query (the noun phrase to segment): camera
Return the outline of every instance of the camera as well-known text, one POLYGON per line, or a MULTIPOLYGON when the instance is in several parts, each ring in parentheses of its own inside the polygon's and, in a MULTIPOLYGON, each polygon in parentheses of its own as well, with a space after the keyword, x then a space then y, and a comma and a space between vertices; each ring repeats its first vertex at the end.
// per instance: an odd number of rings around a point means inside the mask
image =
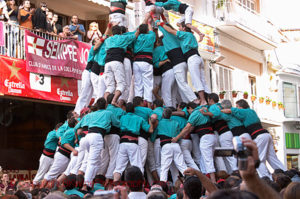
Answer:
POLYGON ((214 156, 226 157, 231 156, 236 156, 239 170, 246 170, 248 165, 248 155, 250 155, 246 148, 243 144, 239 136, 235 136, 233 139, 233 144, 234 148, 220 148, 220 147, 215 149, 214 156))

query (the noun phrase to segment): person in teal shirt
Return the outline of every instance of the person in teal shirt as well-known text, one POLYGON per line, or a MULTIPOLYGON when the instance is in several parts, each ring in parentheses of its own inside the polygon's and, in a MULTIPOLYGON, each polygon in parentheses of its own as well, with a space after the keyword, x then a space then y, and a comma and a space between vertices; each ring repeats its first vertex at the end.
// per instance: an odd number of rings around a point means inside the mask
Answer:
POLYGON ((151 106, 152 101, 153 79, 153 54, 154 46, 156 39, 156 35, 153 31, 152 26, 147 24, 150 15, 146 15, 144 22, 140 25, 138 29, 139 35, 134 42, 134 60, 133 64, 134 84, 134 88, 135 96, 143 97, 151 106))
POLYGON ((65 187, 66 191, 65 189, 64 194, 68 195, 69 196, 74 195, 78 196, 82 198, 84 197, 84 193, 80 192, 76 187, 75 189, 76 185, 76 176, 75 174, 71 174, 71 175, 66 176, 66 178, 63 183, 65 187))
MULTIPOLYGON (((174 87, 175 81, 175 77, 173 69, 173 65, 172 65, 170 60, 169 60, 165 50, 165 47, 163 46, 162 37, 159 37, 156 43, 156 46, 153 53, 153 62, 154 76, 158 76, 158 78, 154 78, 154 84, 156 88, 160 83, 160 82, 156 82, 156 80, 161 78, 161 98, 162 98, 166 107, 175 107, 176 105, 176 98, 174 97, 176 90, 174 87)), ((154 92, 155 88, 152 93, 155 95, 156 99, 160 99, 160 98, 157 92, 154 92)))
POLYGON ((142 165, 141 155, 138 143, 138 137, 142 128, 146 132, 153 133, 153 123, 149 122, 150 124, 141 117, 135 114, 134 113, 134 107, 132 103, 126 103, 126 110, 127 114, 122 116, 120 121, 121 123, 121 143, 120 143, 118 155, 116 163, 116 168, 114 172, 114 181, 119 181, 129 161, 132 166, 136 166, 140 168, 143 173, 144 169, 142 165))
POLYGON ((123 64, 125 55, 128 45, 132 43, 139 35, 139 31, 136 31, 135 34, 122 34, 122 29, 119 25, 112 26, 112 32, 113 36, 109 37, 106 42, 106 48, 105 46, 106 52, 105 67, 104 71, 105 75, 106 92, 105 90, 104 98, 107 99, 107 96, 111 93, 115 94, 114 98, 112 101, 112 105, 116 105, 119 98, 124 91, 126 86, 125 75, 124 65, 123 64))
POLYGON ((174 161, 175 164, 178 170, 183 174, 187 167, 185 163, 181 149, 178 143, 172 143, 172 138, 175 138, 180 132, 180 128, 178 122, 175 121, 170 119, 171 115, 172 115, 172 111, 170 108, 166 108, 163 112, 163 116, 159 123, 157 127, 158 133, 160 137, 160 143, 162 148, 161 151, 161 169, 160 180, 166 182, 168 177, 168 172, 173 161, 174 161))
POLYGON ((164 35, 162 41, 164 45, 165 51, 173 66, 173 69, 175 77, 179 90, 180 95, 183 101, 186 102, 190 102, 195 101, 193 102, 199 103, 199 101, 191 88, 187 83, 187 64, 181 49, 179 39, 174 35, 170 33, 164 28, 169 27, 171 26, 167 24, 167 25, 162 22, 157 21, 156 24, 157 24, 159 29, 163 34, 164 35))
POLYGON ((195 157, 195 159, 199 159, 198 161, 200 165, 199 165, 200 168, 205 167, 205 172, 210 174, 212 182, 216 182, 214 162, 213 153, 215 146, 216 141, 216 137, 214 133, 211 125, 209 116, 206 116, 201 113, 200 110, 203 106, 201 106, 197 107, 197 104, 191 102, 187 104, 187 111, 188 111, 190 115, 188 119, 186 127, 184 128, 176 138, 173 138, 173 142, 176 142, 182 137, 188 133, 193 132, 191 133, 196 134, 200 137, 200 141, 199 146, 201 154, 201 158, 203 158, 203 164, 201 160, 200 157, 195 157))
POLYGON ((190 71, 193 86, 198 94, 200 99, 200 105, 204 105, 207 104, 205 97, 204 92, 210 93, 210 90, 206 82, 205 77, 204 64, 203 60, 199 54, 198 49, 198 45, 197 41, 190 28, 188 28, 183 22, 179 27, 179 31, 178 31, 167 26, 164 26, 165 30, 167 31, 178 38, 184 57, 187 62, 189 73, 190 71))
POLYGON ((199 35, 199 42, 201 42, 202 41, 204 36, 197 27, 193 26, 192 23, 193 14, 194 12, 192 8, 188 5, 177 0, 168 0, 164 2, 156 2, 155 5, 161 7, 165 8, 167 10, 172 10, 181 14, 185 14, 177 21, 178 24, 183 23, 189 28, 191 29, 199 35))
POLYGON ((43 178, 46 173, 50 168, 53 162, 54 155, 58 144, 58 139, 56 136, 56 132, 58 128, 62 125, 62 123, 58 123, 55 127, 55 129, 49 132, 44 143, 44 148, 41 156, 39 160, 39 167, 34 179, 33 178, 33 183, 34 185, 38 185, 43 178))
POLYGON ((231 113, 235 117, 241 120, 244 125, 254 141, 255 141, 257 145, 260 162, 259 167, 256 169, 260 177, 267 176, 272 180, 272 176, 266 166, 266 160, 270 164, 273 169, 280 169, 285 170, 285 168, 281 161, 278 158, 274 149, 273 141, 272 137, 267 130, 262 127, 260 120, 255 111, 251 109, 247 101, 243 99, 236 101, 236 108, 232 107, 231 109, 224 109, 221 111, 228 114, 231 113))
MULTIPOLYGON (((105 136, 104 138, 105 146, 103 154, 106 156, 101 158, 108 161, 102 161, 101 164, 100 169, 101 167, 99 174, 103 173, 105 175, 106 179, 108 179, 112 180, 113 178, 113 173, 115 169, 118 151, 119 147, 120 139, 120 126, 116 126, 112 125, 111 129, 105 136)), ((114 94, 110 94, 109 96, 108 94, 107 100, 108 106, 107 104, 106 110, 111 112, 116 118, 116 119, 120 120, 122 116, 126 114, 126 112, 122 109, 111 104, 111 102, 114 96, 114 94)))

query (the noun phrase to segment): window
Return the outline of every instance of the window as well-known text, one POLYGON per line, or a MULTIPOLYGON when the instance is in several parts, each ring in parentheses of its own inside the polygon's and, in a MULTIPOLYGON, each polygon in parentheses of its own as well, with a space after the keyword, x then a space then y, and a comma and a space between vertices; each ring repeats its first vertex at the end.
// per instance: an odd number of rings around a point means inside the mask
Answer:
POLYGON ((256 78, 252 76, 249 76, 249 82, 251 87, 250 90, 251 88, 250 92, 251 90, 250 96, 253 95, 257 96, 256 95, 256 78))
POLYGON ((296 85, 290 83, 284 82, 283 85, 283 102, 285 106, 285 116, 288 118, 294 118, 298 117, 298 113, 297 108, 298 110, 297 101, 297 94, 296 85))
POLYGON ((300 143, 299 134, 297 133, 285 133, 286 143, 286 148, 289 149, 300 149, 300 143))
POLYGON ((254 13, 258 12, 258 4, 257 0, 236 0, 237 4, 248 11, 254 13))
POLYGON ((297 169, 299 168, 298 163, 298 155, 294 155, 290 154, 288 155, 287 156, 287 169, 297 168, 297 169))
POLYGON ((218 65, 216 65, 216 79, 217 87, 218 88, 214 89, 220 92, 221 91, 226 91, 227 99, 230 98, 231 98, 231 94, 227 94, 230 93, 227 91, 232 91, 232 69, 218 65))

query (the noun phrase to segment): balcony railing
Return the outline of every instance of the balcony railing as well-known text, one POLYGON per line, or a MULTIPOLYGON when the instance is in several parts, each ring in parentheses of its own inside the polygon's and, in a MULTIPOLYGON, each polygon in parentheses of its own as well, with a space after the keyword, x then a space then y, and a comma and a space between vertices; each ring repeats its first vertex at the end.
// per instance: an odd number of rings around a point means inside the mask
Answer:
POLYGON ((236 23, 248 29, 264 38, 277 43, 280 42, 281 38, 279 33, 279 29, 272 24, 269 19, 261 15, 253 9, 247 8, 237 0, 228 1, 224 0, 222 4, 218 3, 218 0, 215 0, 213 4, 214 17, 229 24, 236 23))
MULTIPOLYGON (((18 25, 3 22, 4 40, 4 46, 0 46, 0 54, 3 55, 20 59, 26 59, 25 52, 25 30, 27 29, 18 25)), ((58 37, 60 36, 50 34, 43 32, 32 30, 28 30, 30 31, 37 35, 46 39, 53 40, 61 40, 64 38, 58 37)))

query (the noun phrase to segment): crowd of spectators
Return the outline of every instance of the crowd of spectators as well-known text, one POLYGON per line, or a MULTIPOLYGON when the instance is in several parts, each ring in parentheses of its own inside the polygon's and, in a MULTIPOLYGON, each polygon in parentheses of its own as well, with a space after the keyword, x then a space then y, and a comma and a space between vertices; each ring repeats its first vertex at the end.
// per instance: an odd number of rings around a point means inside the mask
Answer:
POLYGON ((24 28, 53 35, 56 35, 65 39, 75 39, 81 41, 83 41, 86 35, 87 37, 87 42, 91 41, 96 37, 100 38, 102 34, 99 30, 98 25, 95 21, 90 24, 90 29, 87 35, 84 26, 78 22, 78 16, 72 16, 70 24, 63 27, 62 29, 62 25, 58 23, 58 15, 49 10, 45 2, 41 2, 37 8, 33 8, 29 0, 25 0, 19 5, 17 5, 15 0, 0 0, 0 20, 8 22, 9 24, 18 25, 24 28))
POLYGON ((117 198, 128 199, 176 199, 197 199, 201 198, 216 199, 281 199, 296 199, 300 198, 300 172, 296 169, 290 169, 285 172, 279 169, 274 171, 271 179, 267 177, 259 178, 256 172, 255 166, 255 162, 258 157, 257 148, 255 142, 248 140, 243 140, 244 145, 250 150, 252 155, 248 157, 248 165, 246 170, 241 170, 230 175, 223 171, 217 172, 217 183, 212 183, 208 176, 204 175, 199 171, 191 168, 189 168, 184 172, 184 176, 180 177, 178 181, 174 183, 170 182, 154 182, 150 187, 139 168, 134 166, 129 166, 124 173, 122 177, 122 181, 111 183, 105 183, 105 177, 100 175, 95 177, 93 190, 87 192, 81 190, 83 183, 83 176, 69 175, 61 184, 54 180, 48 187, 42 189, 35 187, 28 181, 18 181, 10 182, 6 173, 2 175, 0 187, 2 198, 17 198, 21 199, 32 198, 40 199, 41 198, 51 199, 64 198, 87 198, 112 199, 117 198))

